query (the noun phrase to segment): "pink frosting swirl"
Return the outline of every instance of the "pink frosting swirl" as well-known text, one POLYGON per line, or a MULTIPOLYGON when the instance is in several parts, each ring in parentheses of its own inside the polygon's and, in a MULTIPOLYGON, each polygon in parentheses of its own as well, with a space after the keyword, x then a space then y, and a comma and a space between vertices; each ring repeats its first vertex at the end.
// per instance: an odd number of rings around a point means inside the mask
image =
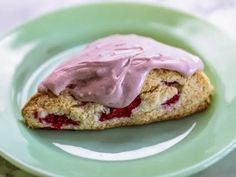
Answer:
POLYGON ((190 76, 198 70, 203 70, 204 66, 201 60, 197 57, 181 49, 166 45, 149 38, 131 34, 132 35, 113 35, 98 40, 90 44, 71 59, 64 62, 57 68, 43 81, 41 83, 38 89, 40 91, 51 90, 55 95, 59 95, 63 90, 68 89, 71 94, 79 101, 94 102, 111 107, 120 108, 127 106, 139 95, 143 84, 149 72, 154 69, 164 69, 176 71, 187 77, 190 76))

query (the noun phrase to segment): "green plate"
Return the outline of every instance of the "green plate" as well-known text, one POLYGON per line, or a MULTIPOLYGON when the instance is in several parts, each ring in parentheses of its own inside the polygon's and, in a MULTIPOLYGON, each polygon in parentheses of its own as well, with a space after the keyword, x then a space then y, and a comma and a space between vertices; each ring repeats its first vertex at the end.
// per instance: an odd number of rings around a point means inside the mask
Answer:
POLYGON ((183 176, 192 174, 209 166, 227 154, 235 147, 236 131, 236 110, 236 78, 236 45, 225 35, 213 26, 201 20, 181 12, 157 6, 126 3, 104 3, 85 5, 63 10, 40 17, 18 28, 3 38, 0 42, 0 134, 0 152, 3 157, 27 171, 38 175, 53 176, 86 177, 132 177, 183 176), (115 33, 134 33, 150 37, 165 43, 182 48, 201 57, 205 64, 205 71, 216 88, 211 107, 204 112, 176 121, 169 121, 142 126, 118 128, 102 131, 70 131, 32 130, 25 127, 23 123, 20 111, 24 103, 36 90, 38 83, 57 65, 85 45, 93 40, 115 33))

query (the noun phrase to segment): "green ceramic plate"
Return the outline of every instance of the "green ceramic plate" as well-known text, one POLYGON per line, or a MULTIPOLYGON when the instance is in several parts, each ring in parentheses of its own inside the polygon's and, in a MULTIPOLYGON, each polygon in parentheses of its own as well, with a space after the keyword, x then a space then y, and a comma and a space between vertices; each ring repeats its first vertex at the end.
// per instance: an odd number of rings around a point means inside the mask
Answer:
POLYGON ((88 177, 132 177, 183 176, 191 174, 203 169, 220 159, 234 148, 236 136, 236 110, 236 78, 236 46, 227 36, 210 24, 191 16, 177 11, 157 6, 123 3, 92 4, 68 9, 49 14, 34 20, 18 28, 3 38, 0 42, 0 134, 0 151, 1 155, 16 165, 30 172, 38 175, 53 176, 88 177), (186 119, 175 121, 162 122, 144 126, 118 128, 102 131, 66 131, 30 130, 24 126, 20 112, 21 108, 26 101, 36 90, 38 83, 57 65, 89 42, 101 37, 115 33, 134 33, 150 37, 165 43, 182 48, 201 57, 205 63, 205 71, 210 78, 216 89, 211 107, 205 112, 193 115, 186 119))

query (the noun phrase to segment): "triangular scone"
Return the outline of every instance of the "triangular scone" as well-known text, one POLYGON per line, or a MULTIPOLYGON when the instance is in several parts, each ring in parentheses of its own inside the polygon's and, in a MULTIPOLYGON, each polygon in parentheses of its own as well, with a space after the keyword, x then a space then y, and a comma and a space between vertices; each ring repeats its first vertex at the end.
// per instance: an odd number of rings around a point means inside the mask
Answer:
POLYGON ((210 103, 210 97, 213 91, 213 87, 204 73, 199 70, 190 77, 186 77, 176 72, 167 70, 155 69, 150 72, 143 85, 140 95, 127 107, 118 109, 106 107, 100 104, 89 102, 79 102, 65 90, 57 96, 50 92, 40 92, 35 94, 22 109, 22 113, 24 120, 28 127, 35 128, 70 129, 79 130, 92 130, 132 125, 140 125, 165 120, 178 119, 206 109, 210 103))

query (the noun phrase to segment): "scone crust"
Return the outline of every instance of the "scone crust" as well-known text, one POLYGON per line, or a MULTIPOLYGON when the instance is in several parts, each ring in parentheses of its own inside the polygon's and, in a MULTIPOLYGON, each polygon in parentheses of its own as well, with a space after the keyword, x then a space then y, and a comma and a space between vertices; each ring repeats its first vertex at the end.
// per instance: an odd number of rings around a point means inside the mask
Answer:
POLYGON ((142 101, 140 105, 132 111, 131 117, 117 118, 105 121, 99 121, 102 112, 108 113, 110 108, 96 103, 86 103, 86 104, 79 102, 71 95, 66 91, 62 92, 59 96, 55 96, 52 92, 45 92, 37 93, 31 97, 22 110, 24 121, 28 127, 35 128, 50 128, 50 126, 41 123, 34 117, 35 112, 43 114, 64 114, 71 119, 79 123, 76 125, 70 125, 62 127, 64 129, 86 130, 85 129, 93 130, 124 126, 148 124, 154 122, 166 120, 182 118, 205 109, 210 105, 211 95, 213 91, 213 87, 205 74, 199 71, 190 77, 185 77, 178 73, 173 71, 159 69, 155 69, 150 72, 143 85, 141 93, 139 95, 142 101), (176 104, 167 107, 163 106, 163 103, 175 95, 180 91, 178 87, 165 85, 168 83, 172 83, 177 82, 181 87, 181 94, 180 98, 176 104))

